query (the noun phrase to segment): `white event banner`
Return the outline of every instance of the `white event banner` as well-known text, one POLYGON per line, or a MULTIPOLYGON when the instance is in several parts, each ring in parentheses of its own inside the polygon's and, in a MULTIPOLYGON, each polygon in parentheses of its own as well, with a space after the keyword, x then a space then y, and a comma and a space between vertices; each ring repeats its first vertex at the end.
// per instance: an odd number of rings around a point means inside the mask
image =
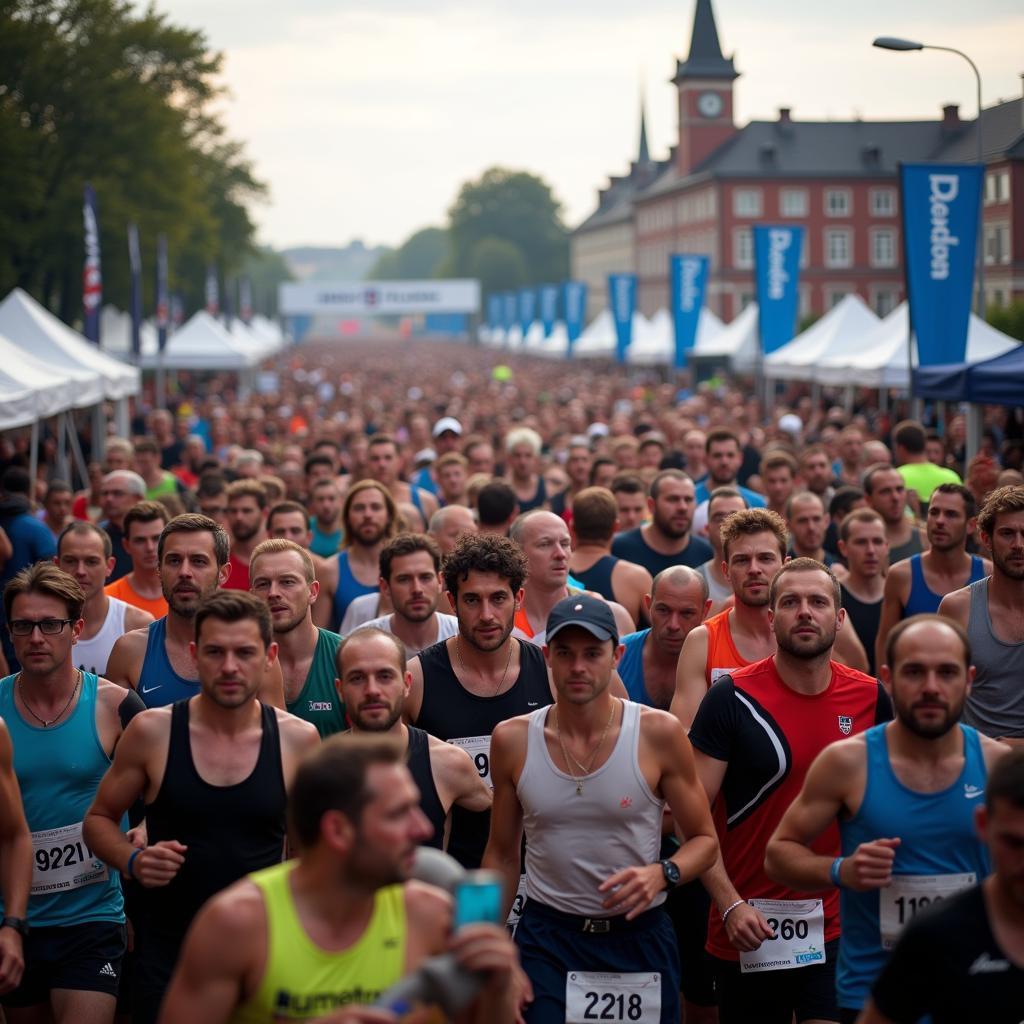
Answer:
POLYGON ((354 315, 436 313, 478 313, 481 300, 480 281, 473 279, 448 280, 333 282, 317 281, 284 283, 279 286, 279 311, 284 315, 354 315))

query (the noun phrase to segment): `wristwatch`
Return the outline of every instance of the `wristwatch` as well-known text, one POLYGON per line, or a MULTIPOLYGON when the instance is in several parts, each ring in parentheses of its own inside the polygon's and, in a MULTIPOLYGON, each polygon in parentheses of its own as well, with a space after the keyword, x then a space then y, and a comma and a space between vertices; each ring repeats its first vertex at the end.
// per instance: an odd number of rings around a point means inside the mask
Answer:
POLYGON ((5 916, 0 921, 0 928, 9 927, 18 932, 23 938, 27 937, 30 930, 29 922, 25 919, 11 916, 5 916))
POLYGON ((670 859, 666 859, 659 862, 662 869, 665 880, 665 888, 670 890, 679 885, 681 878, 681 874, 679 869, 675 862, 670 859))

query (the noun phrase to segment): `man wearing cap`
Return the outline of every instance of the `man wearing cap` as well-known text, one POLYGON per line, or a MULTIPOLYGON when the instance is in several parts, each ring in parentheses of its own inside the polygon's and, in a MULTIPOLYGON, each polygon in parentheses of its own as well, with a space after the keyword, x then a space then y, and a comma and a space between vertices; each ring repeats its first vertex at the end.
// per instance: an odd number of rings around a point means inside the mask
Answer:
POLYGON ((490 835, 483 865, 503 873, 506 901, 510 905, 519 879, 520 844, 525 827, 528 900, 516 936, 524 969, 532 984, 534 999, 524 1012, 526 1024, 541 1024, 586 1019, 606 1008, 622 1009, 615 1019, 677 1024, 680 1017, 678 956, 673 928, 663 907, 666 891, 697 876, 715 861, 717 849, 710 812, 697 779, 692 751, 682 726, 669 714, 612 696, 612 673, 622 653, 615 621, 607 603, 583 593, 559 601, 548 618, 544 651, 556 692, 555 704, 497 725, 490 747, 494 800, 490 835), (686 840, 670 859, 658 860, 666 801, 686 840))
MULTIPOLYGON (((451 452, 457 452, 462 442, 463 428, 458 419, 450 416, 444 416, 435 423, 432 430, 433 452, 432 464, 445 455, 451 452)), ((439 485, 431 469, 431 465, 425 465, 414 474, 411 482, 413 486, 429 492, 435 496, 439 496, 439 485)))

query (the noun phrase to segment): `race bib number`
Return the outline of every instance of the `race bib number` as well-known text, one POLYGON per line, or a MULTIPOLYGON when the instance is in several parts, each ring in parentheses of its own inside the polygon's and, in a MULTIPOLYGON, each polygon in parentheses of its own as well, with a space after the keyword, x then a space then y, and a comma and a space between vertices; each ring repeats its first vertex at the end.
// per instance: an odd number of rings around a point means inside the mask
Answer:
POLYGON ((524 872, 520 877, 515 897, 507 919, 506 925, 514 937, 514 934, 525 906, 526 898, 526 876, 524 872))
POLYGON ((881 944, 883 949, 892 949, 904 926, 911 921, 918 912, 933 903, 952 896, 976 883, 976 875, 971 873, 926 876, 920 875, 894 875, 889 886, 879 890, 879 917, 881 944))
POLYGON ((492 738, 488 735, 484 736, 452 738, 448 742, 465 750, 471 757, 481 778, 491 787, 489 751, 492 738))
POLYGON ((566 1024, 591 1024, 595 1022, 621 1022, 631 1024, 659 1024, 661 1017, 661 974, 656 972, 647 973, 568 972, 566 984, 566 1024))
POLYGON ((31 895, 36 896, 77 889, 89 885, 106 881, 110 874, 106 864, 92 853, 85 843, 82 832, 82 822, 59 828, 32 833, 33 859, 33 869, 31 895))
POLYGON ((763 941, 758 949, 752 952, 740 952, 741 973, 751 973, 800 968, 825 962, 823 905, 821 900, 790 901, 784 900, 751 899, 749 903, 765 917, 773 931, 773 936, 763 941))
POLYGON ((710 671, 710 684, 713 685, 720 679, 725 676, 730 675, 736 671, 736 668, 731 668, 713 667, 710 671))

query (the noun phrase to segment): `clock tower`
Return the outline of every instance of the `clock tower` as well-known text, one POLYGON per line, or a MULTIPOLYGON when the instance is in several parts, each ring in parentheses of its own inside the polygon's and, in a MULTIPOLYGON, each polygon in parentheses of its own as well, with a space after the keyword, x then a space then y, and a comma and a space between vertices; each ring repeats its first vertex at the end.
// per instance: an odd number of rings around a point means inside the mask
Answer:
POLYGON ((697 0, 689 55, 685 61, 677 61, 677 71, 672 81, 678 91, 679 135, 676 153, 676 168, 681 175, 693 173, 707 157, 736 133, 733 117, 733 84, 738 75, 731 57, 725 59, 721 50, 711 0, 697 0))

